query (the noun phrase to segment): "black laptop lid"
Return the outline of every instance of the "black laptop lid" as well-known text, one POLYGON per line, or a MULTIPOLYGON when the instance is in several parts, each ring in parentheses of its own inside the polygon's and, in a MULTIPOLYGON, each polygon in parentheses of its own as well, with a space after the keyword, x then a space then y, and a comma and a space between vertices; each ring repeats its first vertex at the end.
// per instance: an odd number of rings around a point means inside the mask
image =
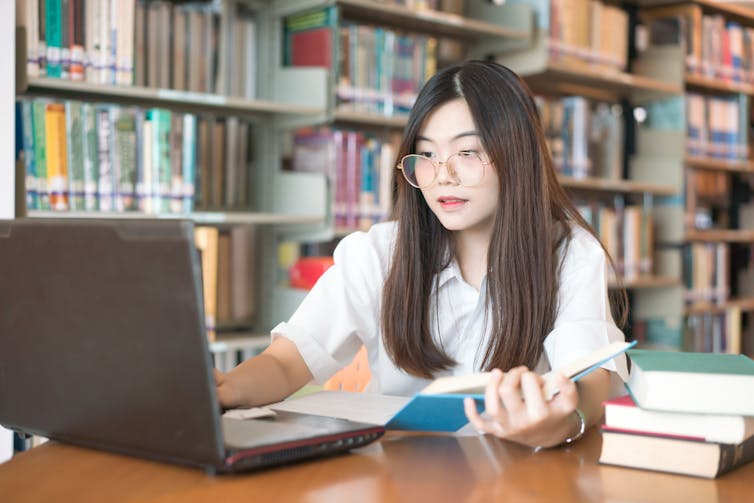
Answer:
POLYGON ((78 444, 163 460, 208 466, 221 464, 223 456, 219 413, 214 411, 216 400, 203 318, 199 256, 194 246, 192 223, 177 221, 115 220, 20 220, 0 222, 0 425, 78 444))

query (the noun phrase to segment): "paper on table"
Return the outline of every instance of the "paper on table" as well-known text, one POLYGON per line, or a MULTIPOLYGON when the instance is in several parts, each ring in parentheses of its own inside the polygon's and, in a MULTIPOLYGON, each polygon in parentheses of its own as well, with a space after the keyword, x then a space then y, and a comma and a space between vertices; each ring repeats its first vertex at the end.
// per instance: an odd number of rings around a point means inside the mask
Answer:
POLYGON ((293 399, 287 400, 269 405, 268 408, 275 410, 295 412, 340 418, 365 423, 384 425, 412 398, 407 397, 384 395, 362 392, 328 391, 323 391, 293 399))

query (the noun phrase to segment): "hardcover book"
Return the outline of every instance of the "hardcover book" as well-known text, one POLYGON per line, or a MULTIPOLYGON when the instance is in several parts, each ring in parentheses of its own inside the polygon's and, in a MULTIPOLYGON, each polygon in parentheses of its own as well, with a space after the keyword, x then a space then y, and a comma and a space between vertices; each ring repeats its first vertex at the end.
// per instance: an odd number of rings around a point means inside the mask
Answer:
POLYGON ((744 355, 708 353, 673 352, 646 350, 633 350, 628 352, 632 365, 629 379, 626 384, 634 400, 641 408, 662 411, 754 416, 754 361, 744 355))
MULTIPOLYGON (((406 405, 395 414, 385 426, 389 429, 432 431, 456 431, 465 425, 468 421, 464 412, 463 401, 465 397, 470 396, 475 400, 478 409, 484 409, 484 390, 490 378, 489 372, 459 376, 450 376, 437 378, 419 393, 414 396, 406 405)), ((551 371, 542 376, 545 382, 545 396, 549 401, 558 391, 554 383, 555 374, 560 373, 573 380, 577 381, 628 349, 636 342, 615 342, 574 361, 562 368, 551 371)))
POLYGON ((599 463, 709 478, 715 478, 754 459, 754 436, 739 444, 714 443, 681 437, 635 434, 603 428, 602 435, 602 448, 599 463))
POLYGON ((611 429, 617 429, 642 434, 659 434, 685 436, 709 442, 727 443, 732 444, 742 442, 754 434, 754 417, 731 415, 686 413, 657 411, 642 409, 638 407, 630 396, 628 395, 609 400, 604 403, 605 416, 605 425, 611 429))

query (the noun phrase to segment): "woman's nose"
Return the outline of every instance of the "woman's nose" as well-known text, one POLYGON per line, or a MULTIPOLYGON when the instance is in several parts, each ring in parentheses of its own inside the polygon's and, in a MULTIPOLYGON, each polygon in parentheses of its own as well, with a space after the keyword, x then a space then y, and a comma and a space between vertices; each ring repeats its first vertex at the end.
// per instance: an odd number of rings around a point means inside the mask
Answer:
POLYGON ((436 162, 437 174, 437 179, 439 184, 457 184, 457 177, 451 165, 446 162, 436 162))

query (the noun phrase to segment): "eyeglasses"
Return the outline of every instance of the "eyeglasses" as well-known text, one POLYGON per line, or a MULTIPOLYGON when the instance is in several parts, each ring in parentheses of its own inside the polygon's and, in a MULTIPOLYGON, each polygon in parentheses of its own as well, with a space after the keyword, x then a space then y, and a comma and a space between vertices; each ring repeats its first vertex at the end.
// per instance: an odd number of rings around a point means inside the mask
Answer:
POLYGON ((454 178, 459 185, 466 187, 477 185, 482 179, 484 175, 484 167, 492 162, 484 162, 476 152, 468 151, 461 151, 449 156, 445 162, 438 161, 424 155, 412 154, 404 156, 396 167, 401 170, 407 182, 415 188, 425 188, 431 186, 436 180, 439 174, 440 165, 444 165, 447 170, 448 176, 454 178))

